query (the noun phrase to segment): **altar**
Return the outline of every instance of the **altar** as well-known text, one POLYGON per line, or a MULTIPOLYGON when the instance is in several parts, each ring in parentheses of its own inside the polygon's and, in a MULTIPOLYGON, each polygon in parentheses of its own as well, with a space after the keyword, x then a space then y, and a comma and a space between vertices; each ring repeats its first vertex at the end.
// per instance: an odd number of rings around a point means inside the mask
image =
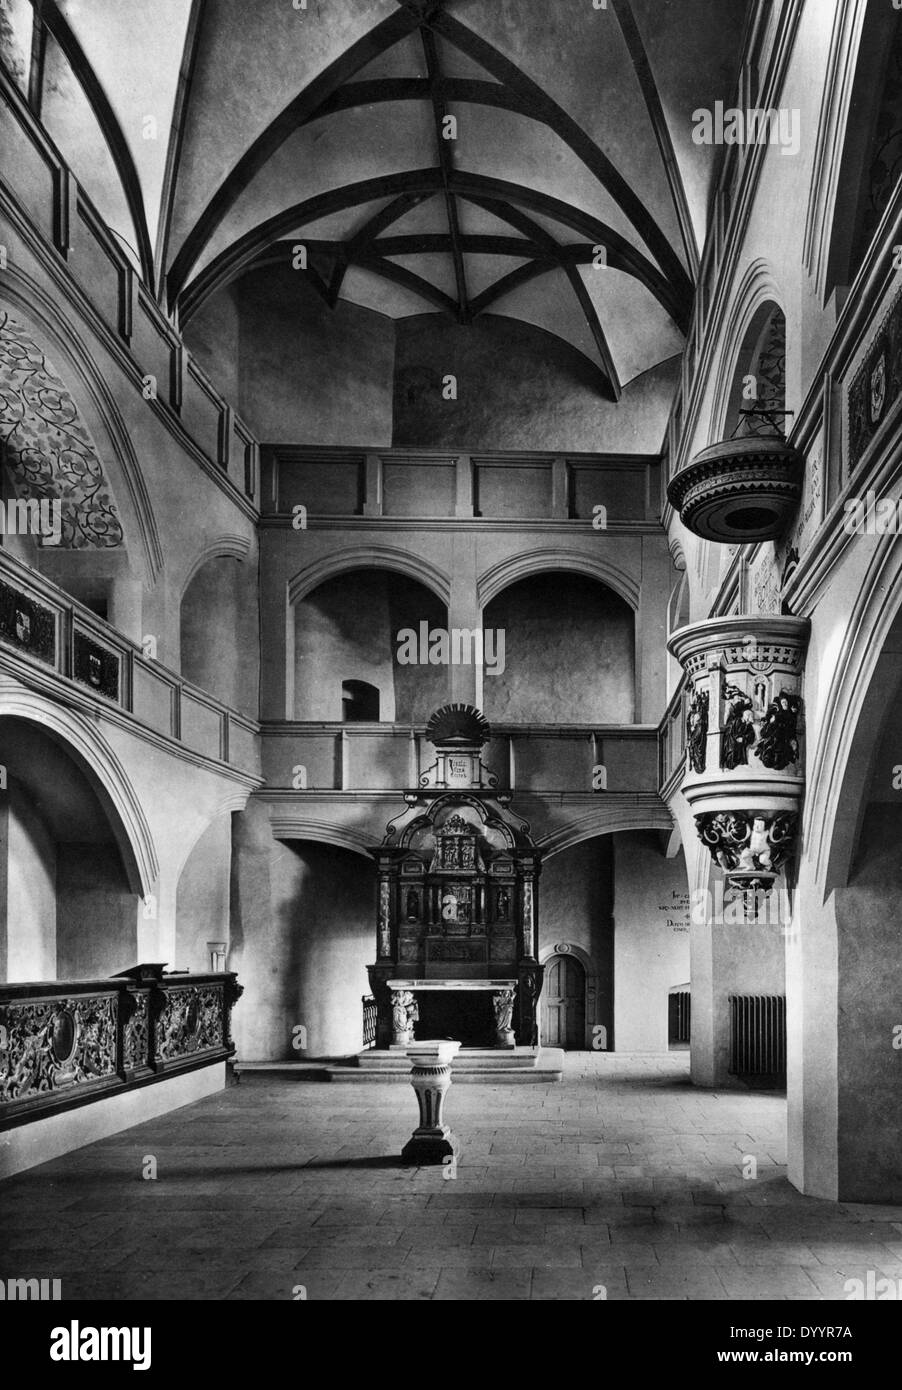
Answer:
POLYGON ((393 1031, 391 1049, 405 1050, 414 1040, 412 1024, 418 1022, 427 1037, 452 1036, 448 1029, 455 1029, 454 1038, 466 1047, 515 1048, 515 1037, 512 1020, 517 990, 517 979, 467 980, 401 979, 387 982, 391 992, 393 1031), (459 994, 474 996, 471 1008, 467 1009, 468 1000, 458 999, 459 994), (480 1003, 491 1007, 479 1008, 480 1003))
POLYGON ((405 807, 388 825, 383 843, 370 851, 377 865, 376 962, 367 968, 377 1013, 377 1052, 399 1051, 422 1038, 449 1038, 460 1042, 463 1050, 538 1051, 537 1005, 544 971, 537 959, 538 883, 542 858, 530 835, 528 823, 511 811, 511 797, 481 758, 491 730, 481 713, 468 705, 445 706, 432 716, 425 732, 435 748, 435 762, 419 779, 419 787, 402 792, 405 807))

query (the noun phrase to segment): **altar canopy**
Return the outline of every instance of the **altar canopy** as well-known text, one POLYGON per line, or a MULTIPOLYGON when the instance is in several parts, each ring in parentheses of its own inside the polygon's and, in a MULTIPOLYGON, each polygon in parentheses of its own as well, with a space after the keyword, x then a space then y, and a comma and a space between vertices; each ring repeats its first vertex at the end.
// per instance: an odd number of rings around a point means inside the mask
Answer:
POLYGON ((377 1047, 403 1046, 417 1037, 449 1036, 469 1047, 537 1046, 536 1008, 543 971, 536 958, 540 853, 530 837, 528 824, 510 810, 510 794, 497 788, 497 779, 482 761, 481 752, 491 733, 480 711, 464 705, 443 707, 430 718, 426 733, 436 750, 436 762, 421 777, 418 789, 403 794, 408 807, 390 823, 383 844, 371 851, 378 866, 377 962, 368 969, 377 1009, 377 1047))

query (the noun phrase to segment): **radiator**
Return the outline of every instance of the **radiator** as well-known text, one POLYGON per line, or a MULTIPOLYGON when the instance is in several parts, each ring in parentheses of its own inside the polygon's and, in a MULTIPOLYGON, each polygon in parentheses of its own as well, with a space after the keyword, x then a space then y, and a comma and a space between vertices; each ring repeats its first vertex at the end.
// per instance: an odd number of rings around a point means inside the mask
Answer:
POLYGON ((729 999, 730 1011, 730 1074, 741 1076, 786 1076, 786 1001, 784 996, 730 995, 729 999))
POLYGON ((669 1043, 688 1043, 690 1039, 691 1015, 691 997, 689 991, 680 991, 669 994, 668 1005, 669 1012, 668 1027, 669 1043))

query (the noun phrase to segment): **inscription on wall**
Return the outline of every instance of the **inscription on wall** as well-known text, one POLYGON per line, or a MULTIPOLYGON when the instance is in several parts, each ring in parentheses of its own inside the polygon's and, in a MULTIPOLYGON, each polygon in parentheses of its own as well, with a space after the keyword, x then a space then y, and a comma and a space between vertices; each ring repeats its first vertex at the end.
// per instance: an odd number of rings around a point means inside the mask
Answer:
POLYGON ((802 499, 796 523, 784 544, 779 557, 779 567, 782 574, 788 553, 794 548, 800 557, 809 546, 824 516, 824 437, 822 431, 807 458, 806 464, 802 499))
POLYGON ((780 611, 780 586, 778 574, 774 559, 772 546, 766 545, 749 568, 749 587, 750 613, 759 614, 778 615, 780 611))
POLYGON ((669 899, 659 903, 658 912, 666 915, 665 929, 677 933, 685 933, 689 932, 690 912, 690 896, 688 890, 672 890, 669 899))

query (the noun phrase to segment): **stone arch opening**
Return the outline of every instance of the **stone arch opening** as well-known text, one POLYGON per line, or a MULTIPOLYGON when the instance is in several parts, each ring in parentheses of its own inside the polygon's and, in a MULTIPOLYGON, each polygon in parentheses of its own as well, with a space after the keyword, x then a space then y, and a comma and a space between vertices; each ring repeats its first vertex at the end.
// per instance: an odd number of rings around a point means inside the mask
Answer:
POLYGON ((503 635, 504 661, 493 669, 486 663, 482 706, 489 721, 500 723, 591 723, 613 724, 633 722, 635 707, 635 613, 626 601, 599 580, 571 571, 540 572, 513 581, 487 603, 483 613, 483 628, 503 635))
POLYGON ((380 722, 423 723, 448 697, 449 670, 429 638, 430 632, 447 629, 447 607, 438 596, 415 578, 386 569, 363 567, 331 576, 292 604, 290 629, 294 636, 287 682, 295 691, 289 717, 299 720, 343 722, 345 710, 342 691, 347 687, 368 686, 378 697, 380 722))
POLYGON ((3 866, 3 888, 0 894, 0 966, 6 981, 104 977, 130 967, 137 957, 140 896, 123 854, 124 828, 115 824, 99 785, 60 737, 25 719, 0 715, 0 763, 6 771, 6 789, 0 809, 0 862, 3 866))

